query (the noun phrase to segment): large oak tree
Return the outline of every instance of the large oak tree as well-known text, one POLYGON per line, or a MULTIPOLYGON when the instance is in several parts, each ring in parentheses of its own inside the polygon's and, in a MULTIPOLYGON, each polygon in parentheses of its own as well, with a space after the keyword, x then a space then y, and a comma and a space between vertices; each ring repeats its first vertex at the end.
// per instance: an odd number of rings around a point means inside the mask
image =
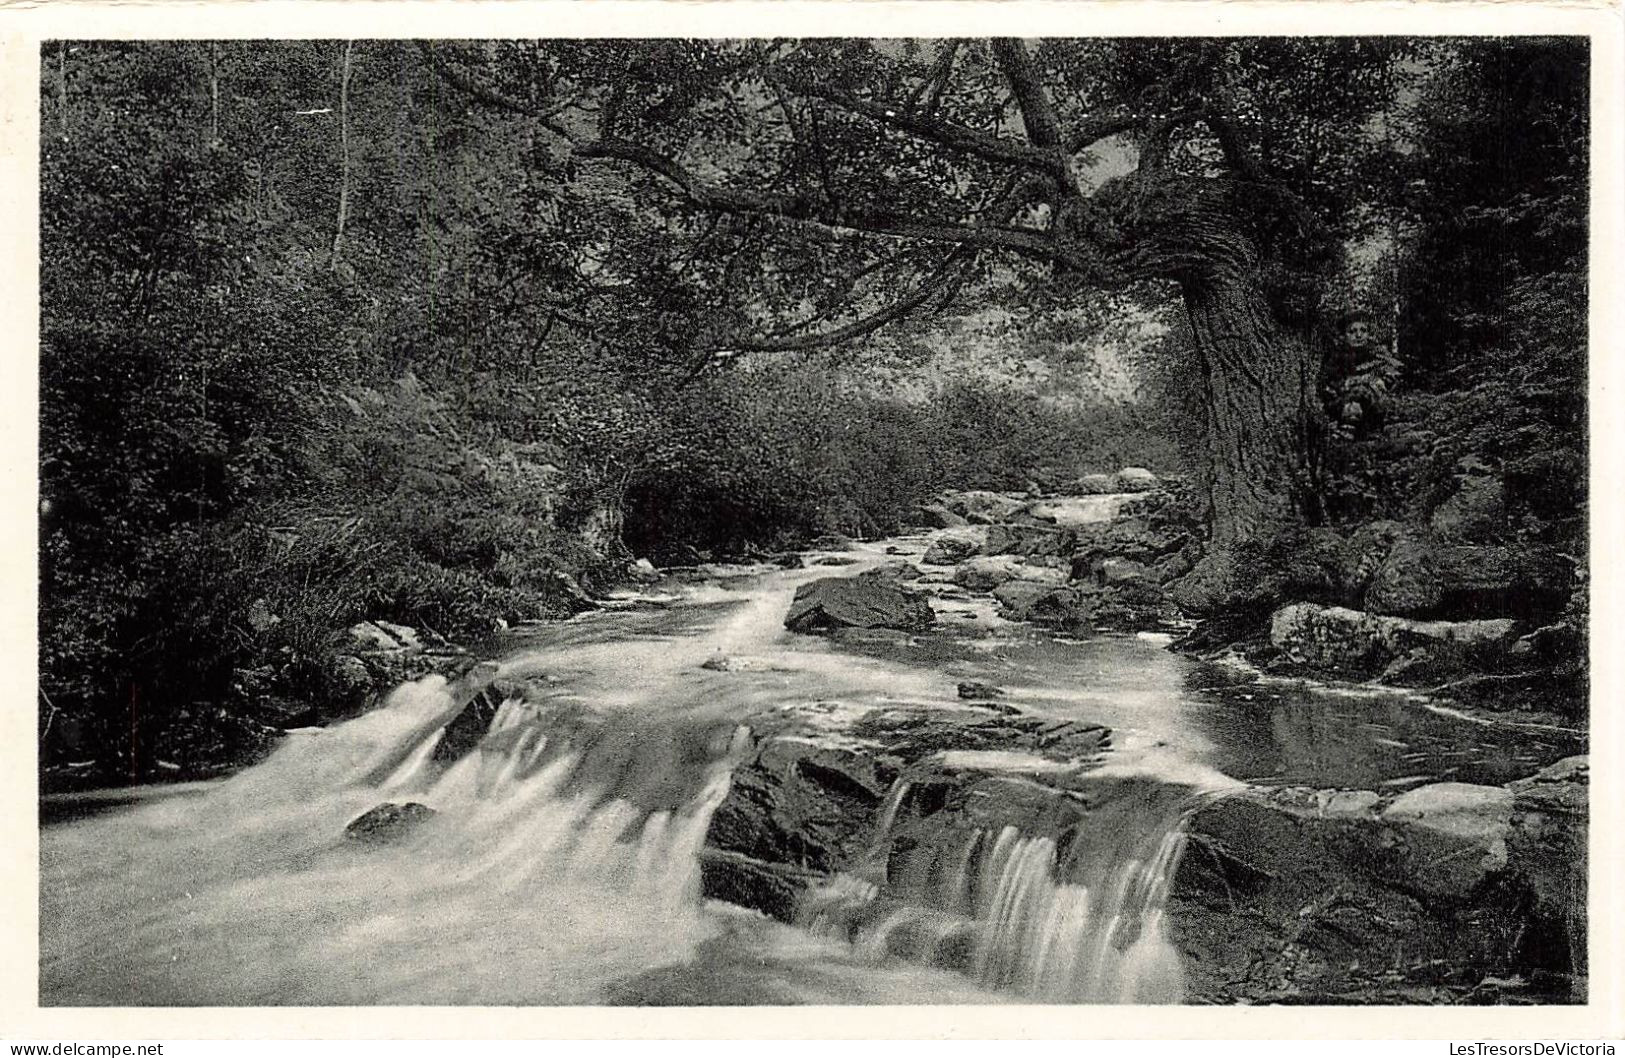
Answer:
POLYGON ((690 334, 699 363, 742 352, 791 352, 862 336, 1001 277, 1031 295, 1033 311, 1065 311, 1104 289, 1179 298, 1188 314, 1202 394, 1214 557, 1312 518, 1318 343, 1328 316, 1323 277, 1361 211, 1348 179, 1381 136, 1380 109, 1392 96, 1392 49, 1365 40, 995 40, 926 42, 861 40, 556 42, 424 49, 445 79, 484 102, 530 122, 568 158, 563 172, 575 180, 618 181, 658 235, 688 248, 670 259, 703 315, 690 334))

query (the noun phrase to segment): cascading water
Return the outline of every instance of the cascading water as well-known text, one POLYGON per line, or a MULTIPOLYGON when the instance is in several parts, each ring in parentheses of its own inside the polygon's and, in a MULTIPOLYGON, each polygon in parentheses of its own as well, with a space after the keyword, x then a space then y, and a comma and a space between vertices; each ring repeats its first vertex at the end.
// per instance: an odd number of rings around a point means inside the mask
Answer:
MULTIPOLYGON (((1028 832, 1019 825, 910 834, 896 823, 915 781, 899 778, 882 808, 863 878, 844 874, 807 894, 799 917, 816 934, 848 938, 872 959, 893 954, 962 970, 988 988, 1047 1002, 1176 1003, 1183 999, 1181 961, 1163 931, 1163 907, 1185 843, 1185 821, 1204 796, 1187 787, 1134 783, 1132 794, 1109 796, 1058 835, 1028 832)), ((1101 779, 1106 790, 1121 781, 1101 779)))
MULTIPOLYGON (((1178 1000, 1179 963, 1167 941, 1162 912, 1183 845, 1185 815, 1239 775, 1354 787, 1423 771, 1465 780, 1454 720, 1388 702, 1270 689, 1270 701, 1216 704, 1185 688, 1190 663, 1133 636, 1064 640, 1009 624, 978 600, 940 599, 939 631, 915 641, 790 635, 781 624, 797 585, 834 571, 817 567, 720 575, 669 595, 666 608, 629 608, 530 631, 501 669, 505 677, 546 677, 525 700, 502 701, 484 731, 459 725, 465 693, 434 677, 398 688, 382 708, 331 729, 293 734, 271 759, 230 779, 96 815, 55 804, 41 833, 41 1000, 48 1005, 730 1003, 857 1003, 1178 1000), (1061 724, 1074 719, 1112 727, 1111 753, 1081 769, 1078 761, 986 749, 941 751, 864 808, 876 828, 868 852, 803 900, 800 930, 701 898, 701 865, 714 810, 729 794, 741 721, 789 702, 911 703, 963 713, 957 680, 1003 685, 1006 704, 1061 724), (434 813, 388 843, 345 840, 346 826, 381 803, 419 802, 434 813), (970 791, 945 811, 944 790, 970 791)), ((841 576, 924 551, 924 538, 863 546, 841 576)), ((1119 496, 1054 503, 1057 523, 1107 520, 1125 500, 1119 496)), ((1545 763, 1574 749, 1533 746, 1525 732, 1480 757, 1545 763)))
POLYGON ((541 709, 517 699, 502 702, 487 735, 462 757, 434 753, 462 699, 435 676, 397 690, 384 709, 284 749, 268 762, 194 799, 155 804, 116 819, 143 836, 101 858, 99 879, 84 872, 115 821, 96 818, 58 828, 42 865, 42 993, 58 1003, 273 1003, 592 1002, 614 981, 684 957, 715 930, 700 916, 699 853, 712 813, 728 791, 731 759, 745 733, 729 722, 612 724, 566 709, 541 709), (436 814, 400 840, 375 848, 339 838, 347 822, 382 801, 426 804, 436 814))

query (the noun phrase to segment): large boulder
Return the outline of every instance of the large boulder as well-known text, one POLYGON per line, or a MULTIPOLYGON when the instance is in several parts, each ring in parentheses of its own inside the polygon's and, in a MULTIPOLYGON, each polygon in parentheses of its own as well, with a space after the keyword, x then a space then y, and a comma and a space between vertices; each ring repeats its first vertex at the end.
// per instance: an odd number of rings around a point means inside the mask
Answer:
POLYGON ((1122 493, 1144 493, 1158 489, 1159 481, 1155 474, 1146 468, 1136 467, 1125 467, 1117 472, 1114 478, 1114 491, 1122 493))
POLYGON ((1180 528, 1167 525, 1155 526, 1146 518, 1130 517, 1108 522, 1078 526, 1075 531, 1076 542, 1071 554, 1074 577, 1082 579, 1103 560, 1109 558, 1125 559, 1147 564, 1153 563, 1164 556, 1178 552, 1192 542, 1192 537, 1180 528))
POLYGON ((1271 619, 1270 642, 1292 662, 1347 674, 1368 674, 1379 671, 1396 660, 1420 652, 1443 663, 1493 656, 1508 644, 1514 628, 1512 619, 1464 621, 1419 621, 1312 603, 1295 603, 1277 610, 1271 619))
POLYGON ((1382 813, 1382 820, 1392 828, 1394 847, 1403 847, 1407 863, 1402 876, 1435 903, 1461 904, 1466 902, 1488 878, 1509 864, 1508 842, 1514 805, 1514 792, 1503 787, 1451 782, 1424 785, 1400 796, 1382 813))
MULTIPOLYGON (((733 773, 729 793, 713 815, 702 860, 705 894, 728 899, 786 920, 792 920, 801 892, 839 872, 856 873, 865 867, 880 823, 928 814, 948 826, 975 825, 968 815, 972 805, 984 813, 1018 810, 1021 798, 1002 795, 995 770, 1025 765, 1063 784, 1107 748, 1111 731, 1097 725, 981 705, 950 708, 937 704, 888 703, 884 705, 830 701, 786 704, 744 719, 751 743, 733 773)), ((1078 802, 1063 789, 1028 785, 1026 799, 1038 792, 1052 810, 1064 810, 1078 802)))
POLYGON ((920 506, 915 513, 915 519, 920 525, 933 529, 945 529, 962 527, 968 524, 967 520, 961 515, 949 509, 946 505, 939 503, 928 503, 920 506))
POLYGON ((784 623, 792 631, 808 633, 843 628, 883 628, 914 632, 929 628, 936 619, 927 599, 901 588, 892 577, 821 578, 802 585, 797 591, 784 623))
POLYGON ((1011 620, 1026 621, 1067 630, 1081 630, 1089 627, 1089 609, 1083 592, 1075 588, 1063 587, 1050 583, 1022 579, 1007 581, 992 591, 1005 616, 1011 620))
POLYGON ((987 524, 1004 521, 1027 506, 1029 502, 1027 498, 983 490, 959 491, 942 495, 941 503, 951 511, 974 523, 987 524))
POLYGON ((1440 782, 1419 788, 1383 806, 1384 796, 1368 790, 1255 789, 1208 804, 1190 820, 1190 844, 1174 879, 1167 919, 1174 944, 1184 953, 1190 1002, 1460 1002, 1490 980, 1509 980, 1551 970, 1546 1001, 1583 1002, 1583 984, 1568 975, 1585 967, 1571 952, 1571 940, 1583 946, 1584 922, 1551 915, 1534 893, 1549 884, 1552 907, 1582 914, 1586 902, 1569 887, 1584 874, 1583 855, 1545 829, 1546 846, 1527 843, 1516 789, 1440 782))
POLYGON ((1073 550, 1076 538, 1072 530, 1032 524, 1003 524, 988 527, 982 547, 983 553, 991 555, 1007 554, 1025 556, 1064 557, 1073 550))
POLYGON ((1348 587, 1362 594, 1364 608, 1376 613, 1413 617, 1472 618, 1510 614, 1526 618, 1552 617, 1562 612, 1574 587, 1574 564, 1549 550, 1515 545, 1474 545, 1447 542, 1425 529, 1393 522, 1376 522, 1362 528, 1350 543, 1353 560, 1348 587))
POLYGON ((923 563, 937 565, 955 565, 981 552, 984 545, 984 531, 967 528, 946 530, 934 539, 922 559, 923 563))
POLYGON ((1024 575, 1027 567, 1015 556, 1001 555, 971 558, 959 566, 953 577, 953 583, 970 591, 979 592, 989 592, 1006 581, 1024 575))
POLYGON ((1088 624, 1095 629, 1118 631, 1167 631, 1182 628, 1182 616, 1161 586, 1148 577, 1136 577, 1103 586, 1088 586, 1079 590, 1077 611, 1087 617, 1088 624))

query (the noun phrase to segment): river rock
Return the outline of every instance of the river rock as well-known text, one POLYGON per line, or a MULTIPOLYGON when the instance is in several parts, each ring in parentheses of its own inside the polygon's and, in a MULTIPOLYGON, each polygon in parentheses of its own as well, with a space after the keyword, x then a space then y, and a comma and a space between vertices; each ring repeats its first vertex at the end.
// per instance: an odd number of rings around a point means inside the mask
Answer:
POLYGON ((922 526, 933 529, 946 529, 966 526, 968 523, 963 516, 949 509, 946 505, 939 503, 923 504, 915 511, 915 520, 922 526))
POLYGON ((941 501, 948 509, 974 523, 988 524, 1003 521, 1029 504, 1025 498, 984 490, 945 493, 941 501))
POLYGON ((1158 487, 1159 481, 1155 474, 1146 468, 1138 467, 1125 467, 1117 472, 1114 478, 1114 491, 1122 493, 1149 493, 1158 487))
POLYGON ((1150 571, 1143 563, 1121 558, 1107 558, 1102 560, 1096 573, 1100 586, 1111 587, 1137 581, 1143 581, 1150 578, 1150 571))
POLYGON ((968 528, 961 529, 949 529, 936 536, 922 559, 925 564, 944 565, 954 565, 979 553, 983 548, 985 531, 968 528))
POLYGON ((1549 550, 1513 545, 1472 545, 1447 542, 1422 529, 1393 522, 1377 522, 1362 528, 1351 543, 1355 564, 1350 575, 1350 588, 1363 592, 1364 608, 1379 614, 1457 619, 1513 615, 1534 619, 1559 615, 1570 596, 1575 578, 1572 564, 1549 550))
POLYGON ((983 541, 982 552, 989 555, 1009 554, 1030 557, 1044 556, 1057 557, 1070 554, 1076 542, 1076 535, 1073 530, 1028 524, 1002 524, 988 527, 983 541))
POLYGON ((329 659, 324 667, 323 677, 324 691, 334 707, 333 712, 341 714, 359 711, 369 702, 374 689, 374 680, 368 667, 360 658, 353 655, 340 654, 329 659))
POLYGON ((786 627, 795 632, 825 631, 840 628, 884 628, 912 632, 925 630, 935 622, 935 616, 926 598, 902 589, 888 577, 830 577, 812 581, 799 587, 784 622, 786 627))
POLYGON ((369 844, 387 844, 403 839, 436 814, 435 810, 423 804, 415 802, 380 804, 354 820, 347 826, 344 832, 346 839, 369 844))
POLYGON ((1336 671, 1371 673, 1416 650, 1443 661, 1468 655, 1493 653, 1507 642, 1515 625, 1510 619, 1453 622, 1449 621, 1420 621, 1310 603, 1296 603, 1277 610, 1271 620, 1270 640, 1290 661, 1336 671))
POLYGON ((1089 628, 1088 609, 1079 590, 1050 583, 1021 579, 1008 581, 998 586, 993 593, 1006 617, 1012 620, 1031 622, 1070 631, 1089 628))
POLYGON ((782 899, 786 886, 799 890, 817 875, 827 876, 859 864, 867 853, 882 805, 904 774, 915 776, 928 797, 909 808, 944 813, 945 823, 961 817, 967 804, 990 799, 979 794, 1004 760, 1046 762, 1040 772, 1063 784, 1038 793, 1045 803, 1062 808, 1071 802, 1064 785, 1073 765, 1093 760, 1109 744, 1110 730, 1086 723, 986 708, 947 708, 937 704, 814 702, 786 704, 745 719, 753 745, 734 771, 730 792, 714 814, 706 843, 706 891, 758 892, 771 896, 769 904, 746 904, 782 916, 795 902, 782 899), (982 754, 956 766, 954 753, 982 754), (740 875, 728 880, 712 876, 736 871, 740 875))
POLYGON ((1123 559, 1149 565, 1168 555, 1176 553, 1190 545, 1192 541, 1190 534, 1174 526, 1153 526, 1149 520, 1135 517, 1079 526, 1075 531, 1075 542, 1070 555, 1074 579, 1082 579, 1091 575, 1098 569, 1098 564, 1107 559, 1123 559))
POLYGON ((959 698, 967 700, 983 699, 1001 696, 1005 693, 1000 687, 977 681, 962 681, 957 684, 957 694, 959 698))
POLYGON ((1464 904, 1492 874, 1505 869, 1509 862, 1508 838, 1512 823, 1514 792, 1502 787, 1446 782, 1419 787, 1400 796, 1382 813, 1382 821, 1392 827, 1405 851, 1405 865, 1399 875, 1437 902, 1464 904))
POLYGON ((974 592, 990 592, 999 585, 1022 574, 1025 567, 1016 557, 1000 555, 972 558, 959 565, 953 576, 953 583, 974 592))
POLYGON ((1446 965, 1463 980, 1530 973, 1531 959, 1565 972, 1572 968, 1562 922, 1549 935, 1565 947, 1559 958, 1533 954, 1516 941, 1546 924, 1519 893, 1529 884, 1510 822, 1508 794, 1502 788, 1436 784, 1457 789, 1414 791, 1378 812, 1378 796, 1368 791, 1252 790, 1209 803, 1190 819, 1188 848, 1174 879, 1166 918, 1171 938, 1184 955, 1190 1002, 1344 1002, 1406 1002, 1451 994, 1428 991, 1439 983, 1432 969, 1446 965))
POLYGON ((1076 607, 1080 618, 1096 629, 1128 632, 1177 630, 1182 628, 1182 616, 1164 589, 1148 576, 1120 581, 1106 586, 1085 586, 1077 589, 1076 607))

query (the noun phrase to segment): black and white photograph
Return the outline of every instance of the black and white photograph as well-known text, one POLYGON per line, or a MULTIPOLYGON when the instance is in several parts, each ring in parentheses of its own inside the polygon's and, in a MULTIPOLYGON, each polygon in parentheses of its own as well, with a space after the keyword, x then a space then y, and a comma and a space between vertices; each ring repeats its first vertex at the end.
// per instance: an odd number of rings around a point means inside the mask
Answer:
POLYGON ((1592 37, 1575 33, 1259 35, 1046 34, 877 36, 849 17, 824 35, 655 35, 625 22, 610 36, 333 37, 52 37, 38 42, 37 1001, 40 1008, 1049 1006, 1574 1007, 1592 1002, 1590 809, 1592 37))

